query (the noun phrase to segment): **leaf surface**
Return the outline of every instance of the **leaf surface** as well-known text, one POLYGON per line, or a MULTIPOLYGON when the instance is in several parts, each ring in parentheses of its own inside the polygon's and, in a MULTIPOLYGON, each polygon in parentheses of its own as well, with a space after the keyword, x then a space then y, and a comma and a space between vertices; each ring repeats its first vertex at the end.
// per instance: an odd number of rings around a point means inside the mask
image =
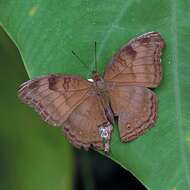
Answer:
POLYGON ((72 49, 90 66, 91 70, 94 68, 94 41, 98 42, 97 49, 98 71, 103 72, 105 66, 116 51, 125 43, 134 36, 150 31, 159 31, 167 44, 162 58, 162 62, 164 69, 164 78, 159 88, 155 90, 159 100, 159 108, 158 119, 155 127, 139 139, 127 144, 120 143, 116 128, 114 132, 112 142, 112 151, 109 157, 129 170, 143 182, 146 187, 152 190, 185 190, 190 189, 190 121, 189 117, 190 103, 189 99, 190 89, 189 87, 190 83, 189 73, 190 65, 189 46, 190 40, 190 27, 189 23, 190 17, 190 4, 188 0, 171 0, 167 1, 163 0, 148 1, 136 0, 85 1, 79 0, 72 1, 66 0, 53 2, 49 0, 33 1, 11 1, 4 3, 0 0, 0 23, 15 42, 22 56, 27 72, 31 78, 37 76, 52 73, 63 73, 81 75, 87 78, 90 74, 76 59, 71 53, 72 49))

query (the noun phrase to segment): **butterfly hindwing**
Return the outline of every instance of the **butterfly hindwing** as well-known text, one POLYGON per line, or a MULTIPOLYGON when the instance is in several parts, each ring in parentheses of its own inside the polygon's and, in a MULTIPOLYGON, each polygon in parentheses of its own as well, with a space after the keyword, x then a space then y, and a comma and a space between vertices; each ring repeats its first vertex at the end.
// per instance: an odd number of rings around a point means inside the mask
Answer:
POLYGON ((68 119, 63 123, 64 127, 64 131, 69 140, 74 146, 78 148, 83 147, 88 150, 91 146, 102 151, 103 147, 102 141, 99 134, 99 128, 103 123, 107 123, 107 119, 106 117, 102 106, 95 95, 93 95, 93 91, 83 102, 83 103, 78 106, 70 115, 68 119))
POLYGON ((130 141, 134 139, 143 134, 146 130, 147 129, 152 127, 155 121, 156 117, 156 95, 150 90, 148 88, 131 86, 114 86, 112 89, 111 86, 109 92, 111 103, 111 105, 115 116, 118 116, 118 124, 120 135, 122 142, 130 141))

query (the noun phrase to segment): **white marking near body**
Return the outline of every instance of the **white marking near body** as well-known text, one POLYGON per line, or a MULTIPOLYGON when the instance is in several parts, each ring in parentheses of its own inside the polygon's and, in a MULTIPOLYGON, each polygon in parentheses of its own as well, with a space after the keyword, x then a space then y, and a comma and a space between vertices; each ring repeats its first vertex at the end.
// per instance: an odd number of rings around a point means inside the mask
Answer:
POLYGON ((94 82, 94 80, 92 79, 86 79, 90 82, 94 82))
POLYGON ((105 126, 101 126, 99 130, 100 130, 100 134, 101 138, 104 138, 106 140, 110 138, 110 136, 112 129, 112 124, 111 126, 110 122, 105 126))

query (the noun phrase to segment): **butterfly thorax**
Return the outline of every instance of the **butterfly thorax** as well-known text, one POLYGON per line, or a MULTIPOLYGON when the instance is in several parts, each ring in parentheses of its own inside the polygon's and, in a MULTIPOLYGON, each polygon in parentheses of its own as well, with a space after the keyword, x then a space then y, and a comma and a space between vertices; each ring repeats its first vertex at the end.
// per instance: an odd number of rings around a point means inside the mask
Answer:
POLYGON ((102 77, 95 71, 93 71, 92 74, 92 76, 94 87, 97 93, 97 95, 101 95, 102 94, 103 96, 103 93, 106 93, 106 85, 102 77))

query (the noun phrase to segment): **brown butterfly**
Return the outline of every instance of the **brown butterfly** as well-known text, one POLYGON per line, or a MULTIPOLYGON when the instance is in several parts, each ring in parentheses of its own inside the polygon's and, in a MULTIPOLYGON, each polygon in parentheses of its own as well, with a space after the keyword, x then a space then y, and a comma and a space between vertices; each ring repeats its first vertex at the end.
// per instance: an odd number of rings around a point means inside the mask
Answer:
POLYGON ((143 134, 147 129, 152 127, 156 118, 156 96, 149 88, 154 88, 158 86, 162 78, 162 67, 160 63, 161 50, 164 46, 164 42, 159 33, 155 32, 149 32, 131 40, 125 45, 115 54, 106 68, 103 77, 99 75, 96 71, 92 71, 92 76, 93 82, 88 81, 76 76, 60 74, 52 74, 30 80, 22 84, 19 89, 18 94, 22 101, 32 107, 41 115, 42 119, 51 125, 61 127, 72 145, 78 148, 82 147, 87 150, 92 147, 98 150, 103 150, 109 153, 109 147, 113 125, 115 124, 114 118, 118 116, 118 124, 121 141, 124 142, 130 141, 143 134))

